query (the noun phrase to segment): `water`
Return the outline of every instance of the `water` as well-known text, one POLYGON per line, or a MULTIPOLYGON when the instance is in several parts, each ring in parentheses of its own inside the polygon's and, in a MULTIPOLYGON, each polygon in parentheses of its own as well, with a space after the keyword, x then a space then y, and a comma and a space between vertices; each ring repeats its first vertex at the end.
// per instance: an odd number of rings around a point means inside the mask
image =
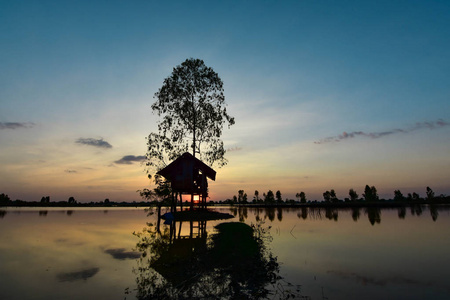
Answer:
POLYGON ((0 210, 0 299, 135 299, 137 295, 154 297, 150 290, 157 291, 159 296, 178 291, 183 284, 190 287, 198 286, 225 299, 228 292, 227 286, 234 279, 262 291, 261 286, 266 285, 267 298, 282 298, 292 292, 297 297, 304 296, 313 299, 450 299, 450 259, 450 240, 448 236, 450 225, 450 211, 444 207, 408 207, 404 209, 337 210, 325 209, 245 209, 221 208, 217 210, 235 215, 234 219, 209 221, 191 229, 190 222, 176 223, 173 232, 167 224, 161 227, 162 239, 155 231, 156 217, 141 209, 115 208, 78 209, 10 208, 0 210), (216 225, 229 221, 258 225, 262 234, 260 247, 261 255, 244 268, 247 257, 242 247, 232 248, 242 254, 231 256, 221 251, 223 245, 213 239, 216 225), (223 262, 233 257, 238 261, 225 269, 223 262), (196 269, 196 275, 182 268, 188 258, 191 270, 196 269), (270 280, 274 274, 284 279, 270 280), (245 276, 254 280, 247 283, 245 276), (186 250, 191 254, 186 260, 186 250), (232 274, 233 268, 240 271, 232 274))

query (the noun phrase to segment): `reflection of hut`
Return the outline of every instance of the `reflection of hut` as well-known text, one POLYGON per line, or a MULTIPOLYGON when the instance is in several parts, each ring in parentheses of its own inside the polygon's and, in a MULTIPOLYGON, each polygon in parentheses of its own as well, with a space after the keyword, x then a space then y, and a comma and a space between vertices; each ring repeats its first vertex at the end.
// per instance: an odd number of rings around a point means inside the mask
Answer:
POLYGON ((187 194, 191 195, 191 209, 193 206, 194 200, 194 196, 198 196, 199 205, 204 208, 206 207, 206 199, 208 195, 208 188, 207 177, 215 181, 216 171, 189 153, 186 152, 179 157, 163 169, 156 173, 162 176, 171 182, 171 186, 173 195, 173 201, 172 210, 175 210, 177 202, 178 196, 180 197, 180 203, 182 206, 182 194, 187 194))

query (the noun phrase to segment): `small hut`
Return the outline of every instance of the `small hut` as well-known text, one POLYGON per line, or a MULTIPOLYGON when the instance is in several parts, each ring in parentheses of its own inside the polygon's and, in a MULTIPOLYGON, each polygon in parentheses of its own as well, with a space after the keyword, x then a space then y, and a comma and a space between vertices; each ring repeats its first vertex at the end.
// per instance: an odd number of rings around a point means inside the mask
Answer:
POLYGON ((179 196, 181 207, 182 205, 182 195, 187 194, 191 195, 191 209, 193 208, 194 202, 194 196, 198 196, 199 200, 199 206, 202 208, 206 208, 206 199, 208 195, 208 188, 207 177, 214 181, 217 173, 210 167, 189 153, 187 151, 163 169, 156 173, 171 181, 172 195, 173 200, 172 203, 172 211, 175 211, 179 196))

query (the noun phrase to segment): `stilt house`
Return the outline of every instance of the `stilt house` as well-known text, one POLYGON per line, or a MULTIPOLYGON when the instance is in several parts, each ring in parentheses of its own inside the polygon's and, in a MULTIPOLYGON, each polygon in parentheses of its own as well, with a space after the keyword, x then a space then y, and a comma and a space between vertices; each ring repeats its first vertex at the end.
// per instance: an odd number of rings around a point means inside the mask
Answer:
POLYGON ((206 209, 206 199, 208 195, 208 188, 207 177, 214 181, 217 173, 210 167, 189 153, 187 151, 163 169, 158 172, 157 173, 171 182, 173 200, 172 207, 172 211, 175 211, 179 196, 181 207, 182 205, 182 195, 185 194, 191 195, 191 208, 193 208, 194 202, 194 196, 198 196, 199 202, 199 206, 206 209))

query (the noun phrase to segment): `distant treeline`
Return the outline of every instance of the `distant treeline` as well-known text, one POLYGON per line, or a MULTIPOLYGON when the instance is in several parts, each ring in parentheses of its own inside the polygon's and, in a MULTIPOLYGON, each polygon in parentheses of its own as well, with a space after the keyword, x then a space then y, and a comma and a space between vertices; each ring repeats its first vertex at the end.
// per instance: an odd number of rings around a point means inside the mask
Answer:
MULTIPOLYGON (((258 190, 255 190, 251 200, 244 190, 239 190, 238 194, 229 199, 217 201, 209 201, 208 205, 238 205, 261 206, 362 206, 396 206, 404 204, 450 204, 450 196, 442 195, 436 196, 430 187, 426 187, 426 197, 421 197, 417 192, 408 193, 405 197, 400 190, 395 190, 393 199, 380 199, 377 190, 374 186, 365 185, 364 193, 360 197, 355 190, 351 188, 348 193, 348 196, 343 199, 339 199, 334 189, 328 190, 323 193, 323 200, 308 200, 304 191, 296 193, 296 199, 283 199, 280 189, 274 193, 270 190, 261 196, 258 190)), ((170 205, 170 201, 149 200, 137 202, 114 202, 107 199, 98 202, 80 203, 76 201, 74 197, 69 197, 67 201, 51 201, 50 196, 43 196, 40 201, 35 201, 11 200, 8 195, 2 193, 0 196, 0 206, 55 207, 111 207, 115 206, 124 207, 145 207, 161 205, 163 206, 170 205)))
POLYGON ((247 194, 244 190, 239 190, 237 195, 235 195, 230 199, 218 202, 222 204, 235 205, 288 205, 305 204, 322 206, 325 205, 340 205, 344 204, 349 206, 356 205, 379 204, 398 204, 417 203, 424 204, 428 203, 441 204, 450 204, 450 196, 442 194, 437 197, 430 187, 426 187, 426 197, 421 197, 417 192, 409 193, 405 196, 400 190, 394 190, 394 197, 390 199, 380 199, 376 187, 372 186, 366 185, 361 198, 353 188, 349 189, 348 196, 343 199, 339 199, 334 189, 328 190, 323 193, 323 200, 308 200, 304 191, 296 193, 296 199, 283 199, 279 190, 274 194, 272 189, 260 196, 259 190, 255 190, 252 200, 250 200, 247 194))
POLYGON ((152 205, 152 202, 147 201, 135 202, 137 201, 129 202, 114 202, 107 199, 102 201, 96 202, 81 203, 76 201, 74 197, 69 197, 67 201, 53 201, 52 203, 50 196, 43 196, 40 201, 25 201, 17 199, 18 200, 11 200, 8 195, 2 193, 0 196, 0 206, 28 207, 111 207, 115 206, 126 207, 147 207, 152 205))

